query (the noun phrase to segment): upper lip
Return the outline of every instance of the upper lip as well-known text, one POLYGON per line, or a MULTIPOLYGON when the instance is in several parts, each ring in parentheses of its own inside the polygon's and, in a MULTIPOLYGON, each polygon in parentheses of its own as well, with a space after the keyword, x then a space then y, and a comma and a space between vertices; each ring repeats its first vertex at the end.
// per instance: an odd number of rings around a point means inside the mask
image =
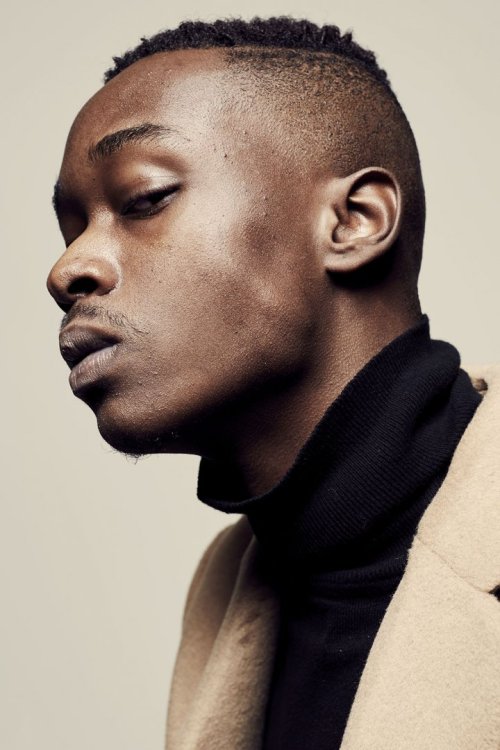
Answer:
POLYGON ((106 347, 119 343, 119 339, 114 335, 107 332, 87 327, 79 326, 73 326, 62 331, 59 338, 59 345, 62 356, 71 369, 87 356, 106 347))

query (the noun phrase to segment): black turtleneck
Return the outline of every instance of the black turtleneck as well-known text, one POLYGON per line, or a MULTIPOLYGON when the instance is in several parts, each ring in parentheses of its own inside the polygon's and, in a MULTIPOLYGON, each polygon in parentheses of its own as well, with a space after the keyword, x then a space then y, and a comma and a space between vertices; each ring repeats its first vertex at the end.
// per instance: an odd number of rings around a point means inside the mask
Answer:
POLYGON ((237 474, 231 467, 205 458, 201 459, 197 495, 204 502, 223 511, 247 514, 260 547, 269 575, 281 598, 281 624, 265 725, 263 750, 334 750, 339 747, 362 670, 382 618, 403 574, 409 549, 420 518, 441 485, 457 444, 481 400, 461 366, 459 352, 448 342, 431 339, 427 314, 418 323, 388 344, 360 370, 331 405, 306 442, 290 470, 272 490, 255 498, 242 496, 237 474))

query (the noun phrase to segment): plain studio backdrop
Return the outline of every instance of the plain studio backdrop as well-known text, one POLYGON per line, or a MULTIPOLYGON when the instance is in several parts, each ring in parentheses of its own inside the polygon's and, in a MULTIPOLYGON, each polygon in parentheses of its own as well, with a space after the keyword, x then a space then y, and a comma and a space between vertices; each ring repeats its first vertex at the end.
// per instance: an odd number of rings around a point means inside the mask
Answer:
POLYGON ((203 6, 191 0, 134 0, 43 1, 29 0, 4 7, 2 50, 2 305, 2 456, 3 462, 0 530, 1 580, 0 655, 0 748, 9 750, 162 750, 169 681, 180 631, 180 619, 188 582, 201 552, 217 530, 234 519, 205 507, 196 499, 197 457, 155 456, 133 463, 110 449, 99 437, 92 412, 72 396, 67 380, 68 371, 58 352, 57 335, 61 313, 45 291, 45 275, 64 247, 49 203, 67 132, 80 106, 96 91, 113 54, 119 54, 145 36, 186 19, 287 14, 354 30, 357 41, 377 52, 414 129, 421 154, 428 201, 428 223, 421 280, 422 308, 430 317, 432 335, 457 345, 465 364, 500 361, 498 280, 499 276, 499 94, 500 4, 497 0, 419 0, 411 3, 400 0, 252 0, 215 0, 203 6))

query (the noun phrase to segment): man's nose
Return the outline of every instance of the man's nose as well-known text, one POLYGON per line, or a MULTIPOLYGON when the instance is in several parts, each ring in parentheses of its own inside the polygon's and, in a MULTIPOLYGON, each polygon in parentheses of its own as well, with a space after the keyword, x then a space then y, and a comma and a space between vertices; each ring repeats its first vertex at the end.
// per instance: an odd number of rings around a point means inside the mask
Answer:
POLYGON ((47 279, 47 288, 54 299, 63 311, 67 312, 78 298, 106 295, 118 285, 119 279, 119 270, 115 258, 96 251, 86 251, 77 244, 71 246, 52 268, 47 279))

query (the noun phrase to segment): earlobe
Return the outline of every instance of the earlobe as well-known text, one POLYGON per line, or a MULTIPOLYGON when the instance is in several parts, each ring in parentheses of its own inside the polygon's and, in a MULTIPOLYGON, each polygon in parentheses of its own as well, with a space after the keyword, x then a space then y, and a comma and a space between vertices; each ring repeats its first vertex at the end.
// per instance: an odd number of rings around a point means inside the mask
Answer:
POLYGON ((401 226, 401 192, 398 182, 388 170, 376 167, 370 167, 335 181, 331 203, 334 214, 325 262, 328 271, 340 273, 347 273, 357 270, 383 255, 394 243, 399 235, 401 226))

